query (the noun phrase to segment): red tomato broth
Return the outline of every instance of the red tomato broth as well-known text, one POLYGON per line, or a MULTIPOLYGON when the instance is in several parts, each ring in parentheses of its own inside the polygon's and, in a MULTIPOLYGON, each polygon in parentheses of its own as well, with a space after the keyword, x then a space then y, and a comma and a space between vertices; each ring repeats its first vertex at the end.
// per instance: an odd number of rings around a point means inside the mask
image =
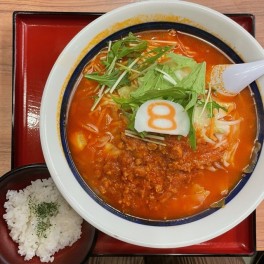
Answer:
MULTIPOLYGON (((72 158, 80 174, 86 182, 98 196, 111 206, 127 214, 147 219, 175 219, 190 216, 200 212, 208 208, 213 204, 226 197, 242 177, 242 171, 249 163, 256 135, 256 115, 254 101, 248 88, 241 92, 238 96, 231 98, 221 96, 221 101, 235 101, 237 111, 243 119, 240 126, 239 143, 234 159, 233 164, 223 170, 212 171, 194 168, 188 171, 173 170, 166 167, 171 160, 168 151, 139 140, 123 136, 127 125, 126 118, 114 103, 102 100, 97 110, 92 112, 90 110, 94 101, 94 96, 98 91, 96 82, 82 78, 73 96, 68 115, 67 126, 67 135, 72 158), (150 168, 151 163, 155 170, 150 168), (165 170, 168 175, 163 175, 165 170), (160 185, 163 189, 159 192, 160 185), (145 174, 148 169, 147 177, 145 174), (152 150, 147 148, 156 148, 152 150)), ((231 62, 217 49, 199 39, 177 32, 158 31, 141 33, 140 37, 147 40, 152 39, 158 40, 177 41, 178 45, 174 48, 173 52, 194 58, 198 62, 206 61, 207 69, 207 82, 209 77, 212 66, 231 62)), ((190 147, 186 139, 176 140, 168 136, 171 146, 167 149, 172 150, 174 145, 180 144, 176 149, 183 149, 187 153, 192 152, 193 158, 186 159, 191 165, 192 159, 198 159, 202 152, 213 153, 207 158, 210 162, 219 159, 222 154, 221 150, 213 152, 208 145, 203 145, 194 152, 190 147)), ((102 67, 99 62, 95 60, 98 67, 102 67)))

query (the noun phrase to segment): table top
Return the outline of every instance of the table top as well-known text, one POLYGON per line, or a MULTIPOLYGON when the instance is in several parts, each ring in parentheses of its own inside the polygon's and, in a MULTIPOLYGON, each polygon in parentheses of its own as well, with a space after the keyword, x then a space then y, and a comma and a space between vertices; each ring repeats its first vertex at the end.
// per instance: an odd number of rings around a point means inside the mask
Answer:
MULTIPOLYGON (((53 1, 27 0, 18 1, 12 0, 0 2, 0 15, 1 19, 0 32, 0 114, 0 175, 2 175, 11 169, 11 140, 12 118, 12 15, 14 11, 53 11, 98 12, 106 12, 125 4, 137 2, 133 0, 96 0, 98 1, 90 0, 81 1, 79 0, 66 0, 62 1, 56 0, 53 1)), ((264 0, 255 0, 253 4, 251 0, 245 0, 241 1, 235 0, 220 0, 216 1, 202 0, 189 1, 207 6, 223 13, 249 13, 255 15, 255 36, 259 43, 264 47, 264 0)), ((264 202, 262 202, 256 210, 256 234, 257 250, 260 251, 264 250, 264 202)))

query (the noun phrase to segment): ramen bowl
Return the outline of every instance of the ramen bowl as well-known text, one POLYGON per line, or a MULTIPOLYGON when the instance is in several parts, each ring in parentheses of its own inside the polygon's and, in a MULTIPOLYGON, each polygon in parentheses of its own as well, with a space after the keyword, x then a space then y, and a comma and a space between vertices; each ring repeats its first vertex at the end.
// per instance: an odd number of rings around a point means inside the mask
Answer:
MULTIPOLYGON (((93 189, 85 180, 74 157, 67 134, 70 108, 77 87, 80 83, 83 70, 99 51, 111 43, 126 36, 131 32, 135 34, 145 31, 173 30, 203 41, 214 47, 235 63, 247 62, 263 59, 264 55, 263 49, 252 36, 232 20, 221 14, 206 7, 191 3, 176 1, 156 1, 152 2, 143 2, 127 5, 105 14, 91 23, 76 35, 63 51, 57 60, 52 69, 46 84, 42 100, 40 125, 41 143, 46 163, 56 185, 69 204, 87 221, 103 232, 120 240, 137 245, 156 248, 172 248, 193 245, 213 238, 220 235, 234 227, 249 215, 263 199, 264 191, 262 187, 263 181, 261 174, 263 170, 263 153, 261 152, 263 140, 263 101, 262 96, 264 85, 264 79, 260 78, 249 87, 249 93, 253 99, 255 112, 256 136, 253 141, 254 146, 250 152, 249 166, 241 173, 241 179, 233 187, 226 196, 224 206, 217 205, 193 214, 169 219, 153 219, 149 217, 136 216, 130 213, 126 213, 110 204, 98 194, 98 189, 93 189)), ((91 175, 97 175, 95 169, 91 175)), ((87 155, 87 160, 91 159, 91 156, 87 155)), ((82 138, 78 139, 82 142, 82 138)), ((103 186, 107 189, 107 185, 103 186)))

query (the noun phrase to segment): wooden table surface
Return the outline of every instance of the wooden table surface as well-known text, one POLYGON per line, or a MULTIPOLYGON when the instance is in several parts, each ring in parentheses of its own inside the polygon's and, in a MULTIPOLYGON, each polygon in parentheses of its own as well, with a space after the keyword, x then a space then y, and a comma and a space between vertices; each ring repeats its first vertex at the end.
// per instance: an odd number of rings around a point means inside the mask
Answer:
MULTIPOLYGON (((51 1, 47 0, 1 0, 0 5, 0 176, 11 169, 11 136, 12 114, 12 13, 15 11, 51 11, 92 12, 106 12, 128 3, 137 2, 132 0, 62 0, 64 1, 55 0, 51 1)), ((249 13, 255 15, 256 23, 256 38, 260 44, 264 47, 264 0, 218 0, 214 1, 206 0, 197 0, 195 1, 189 1, 207 6, 223 13, 249 13)), ((257 207, 256 218, 257 250, 261 251, 264 250, 264 202, 257 207)))

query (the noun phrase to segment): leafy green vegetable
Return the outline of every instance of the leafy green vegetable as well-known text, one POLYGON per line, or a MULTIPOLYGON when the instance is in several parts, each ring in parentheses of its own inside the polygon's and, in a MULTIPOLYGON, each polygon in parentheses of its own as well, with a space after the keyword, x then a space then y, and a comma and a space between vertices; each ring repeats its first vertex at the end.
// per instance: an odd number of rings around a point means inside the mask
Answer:
POLYGON ((139 96, 137 95, 135 96, 131 94, 130 98, 127 98, 113 97, 113 100, 117 103, 121 105, 121 108, 125 109, 129 109, 131 105, 135 106, 135 105, 139 107, 140 105, 149 100, 156 99, 166 99, 170 98, 172 102, 173 101, 181 101, 182 105, 183 105, 188 102, 189 95, 188 94, 185 89, 179 88, 180 87, 176 88, 162 89, 151 90, 147 91, 139 96))
MULTIPOLYGON (((90 74, 86 74, 85 77, 88 79, 96 81, 101 85, 104 85, 108 87, 112 87, 117 80, 119 76, 119 71, 117 70, 109 74, 110 73, 103 74, 103 75, 96 72, 90 74)), ((125 81, 128 82, 128 80, 125 81)), ((124 83, 125 85, 125 82, 124 83)))
POLYGON ((183 87, 190 88, 192 88, 196 93, 203 94, 205 93, 205 74, 206 66, 204 61, 203 63, 199 64, 198 64, 194 67, 189 75, 181 81, 180 85, 183 87))
POLYGON ((188 76, 181 81, 179 85, 186 88, 187 89, 192 89, 192 94, 191 99, 186 107, 186 111, 187 110, 193 107, 197 103, 198 95, 204 95, 205 93, 205 63, 201 63, 203 64, 197 64, 193 70, 188 76))
POLYGON ((171 52, 168 56, 171 60, 171 65, 172 63, 175 70, 188 67, 192 69, 197 65, 197 62, 191 58, 181 55, 171 52))
POLYGON ((122 82, 123 84, 126 75, 133 67, 137 62, 138 60, 138 58, 136 59, 130 63, 129 64, 127 67, 118 78, 111 88, 110 91, 111 94, 117 87, 121 85, 122 82))
POLYGON ((196 135, 194 125, 193 125, 194 107, 191 108, 187 110, 189 111, 187 111, 190 119, 191 120, 190 124, 189 139, 190 145, 195 151, 196 147, 196 135))
POLYGON ((145 54, 144 55, 143 62, 139 65, 138 66, 138 70, 141 71, 142 71, 148 68, 152 65, 156 63, 158 59, 159 59, 169 51, 173 48, 169 46, 163 46, 161 47, 153 48, 153 49, 145 54))
POLYGON ((168 89, 173 87, 173 85, 164 79, 162 73, 156 70, 159 67, 156 67, 146 72, 146 74, 138 79, 138 89, 131 93, 131 97, 136 97, 140 96, 149 91, 152 91, 164 89, 168 89))
POLYGON ((197 103, 198 95, 205 93, 205 63, 198 64, 192 59, 178 55, 175 56, 169 53, 168 58, 172 57, 174 60, 168 60, 163 63, 158 64, 156 67, 152 68, 146 72, 143 76, 138 79, 138 89, 131 93, 131 97, 135 97, 140 96, 148 91, 153 90, 151 91, 174 88, 185 89, 187 93, 192 92, 189 94, 190 102, 186 107, 186 111, 197 103), (178 80, 175 73, 180 67, 185 68, 186 66, 182 61, 186 61, 188 67, 191 67, 191 73, 181 81, 178 80))
POLYGON ((131 33, 127 37, 109 44, 107 56, 103 61, 106 68, 103 74, 98 72, 84 75, 87 78, 96 81, 101 85, 100 94, 95 100, 92 110, 96 107, 105 92, 113 93, 117 89, 119 97, 113 94, 112 98, 119 105, 128 119, 128 129, 135 132, 134 125, 137 110, 144 102, 154 99, 160 99, 169 100, 180 104, 184 107, 192 121, 189 134, 190 144, 194 150, 196 147, 196 138, 195 129, 193 125, 193 117, 194 109, 197 104, 204 104, 204 108, 207 108, 212 116, 214 108, 218 109, 222 107, 211 99, 211 95, 207 93, 207 98, 205 104, 203 102, 206 96, 205 82, 206 70, 206 62, 198 63, 193 59, 182 55, 176 54, 172 51, 173 46, 162 46, 150 48, 147 41, 142 40, 131 33))
MULTIPOLYGON (((90 74, 85 74, 85 78, 96 81, 100 84, 103 91, 106 87, 111 93, 117 88, 126 85, 130 83, 127 74, 138 60, 142 52, 146 50, 147 46, 147 41, 142 40, 138 38, 131 33, 126 37, 113 43, 109 42, 108 52, 107 55, 106 60, 101 61, 106 67, 105 73, 98 72, 94 72, 90 74), (135 59, 131 64, 131 60, 126 60, 125 63, 118 67, 117 64, 118 60, 123 59, 125 57, 130 57, 135 59)), ((97 105, 102 97, 101 95, 95 99, 94 104, 91 109, 94 110, 97 105)))
POLYGON ((227 109, 219 104, 215 101, 212 101, 208 102, 206 106, 207 108, 208 110, 209 108, 209 114, 210 112, 209 118, 212 118, 214 115, 214 111, 212 110, 217 109, 217 110, 221 109, 225 111, 226 113, 227 111, 227 109))
POLYGON ((110 52, 109 50, 105 64, 108 68, 114 60, 119 60, 126 56, 132 57, 134 58, 139 57, 142 52, 146 50, 148 44, 147 41, 141 40, 131 33, 128 33, 130 34, 126 37, 117 41, 110 47, 110 52))
MULTIPOLYGON (((215 101, 211 100, 212 101, 207 102, 205 107, 206 107, 208 115, 209 119, 210 118, 214 117, 214 109, 218 110, 221 109, 225 111, 226 113, 227 111, 227 109, 226 108, 215 101)), ((205 102, 200 100, 197 103, 197 105, 201 105, 201 106, 205 104, 205 102)))
POLYGON ((221 208, 225 207, 226 203, 226 199, 224 198, 222 198, 222 199, 218 201, 211 204, 210 207, 213 208, 221 208))

